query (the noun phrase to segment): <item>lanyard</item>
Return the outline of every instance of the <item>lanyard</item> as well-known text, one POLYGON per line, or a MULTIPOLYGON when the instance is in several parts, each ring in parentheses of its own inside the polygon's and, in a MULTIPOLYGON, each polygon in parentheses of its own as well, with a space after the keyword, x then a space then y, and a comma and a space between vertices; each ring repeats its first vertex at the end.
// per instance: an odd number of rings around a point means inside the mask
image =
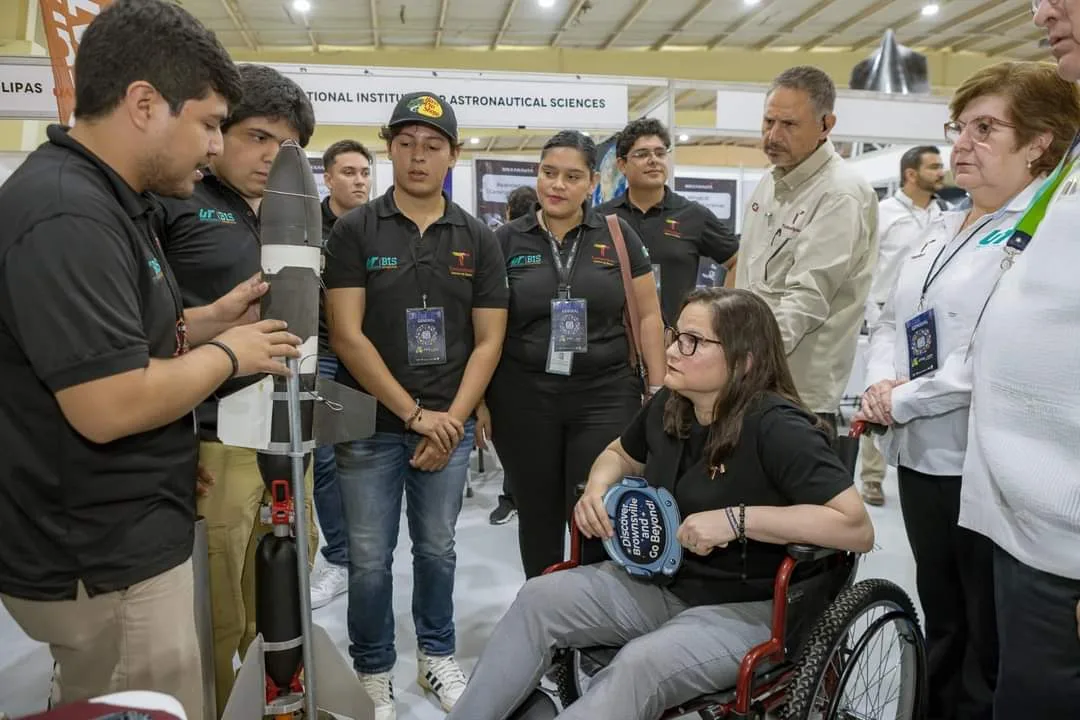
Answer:
POLYGON ((1001 217, 1007 211, 1009 206, 1005 205, 1001 210, 986 218, 978 225, 968 233, 958 246, 944 261, 938 268, 938 263, 951 243, 944 243, 932 263, 923 284, 919 304, 920 312, 924 307, 925 299, 929 289, 945 269, 973 238, 981 233, 987 226, 1001 217))
POLYGON ((1049 205, 1056 192, 1077 161, 1077 149, 1080 144, 1080 133, 1074 139, 1069 150, 1056 168, 1054 173, 1042 186, 1018 223, 1006 244, 1005 251, 1006 255, 1001 264, 1003 270, 1009 269, 1017 256, 1025 250, 1045 216, 1049 205))
MULTIPOLYGON (((409 242, 410 255, 413 262, 413 266, 417 281, 417 285, 421 292, 421 302, 424 309, 428 308, 428 300, 431 276, 436 270, 434 267, 430 268, 428 273, 421 272, 421 263, 417 251, 425 239, 422 234, 415 241, 409 242)), ((441 236, 435 243, 433 260, 433 264, 437 265, 441 247, 445 237, 441 236)), ((429 229, 434 228, 434 223, 429 229)))
POLYGON ((178 285, 168 268, 167 262, 156 231, 153 225, 152 213, 148 213, 145 218, 145 230, 150 240, 150 248, 152 256, 158 264, 173 301, 177 315, 176 326, 176 356, 185 354, 189 349, 182 294, 178 285))
POLYGON ((545 229, 547 233, 553 256, 553 260, 558 277, 560 295, 569 293, 571 275, 575 264, 579 242, 583 233, 583 225, 579 227, 569 251, 568 261, 564 264, 561 256, 560 247, 553 234, 545 229))
MULTIPOLYGON (((930 213, 928 209, 926 213, 926 223, 920 218, 918 213, 910 206, 902 200, 895 196, 901 194, 901 191, 897 191, 897 193, 893 196, 909 214, 921 231, 925 230, 928 224, 930 213)), ((934 202, 932 198, 930 202, 934 202)))

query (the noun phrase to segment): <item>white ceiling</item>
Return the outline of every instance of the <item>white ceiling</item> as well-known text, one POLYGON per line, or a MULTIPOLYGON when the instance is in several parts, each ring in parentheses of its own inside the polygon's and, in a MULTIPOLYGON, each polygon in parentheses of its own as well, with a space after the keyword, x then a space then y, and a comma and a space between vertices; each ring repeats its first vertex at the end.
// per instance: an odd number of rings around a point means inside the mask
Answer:
POLYGON ((1028 0, 939 0, 942 10, 932 18, 923 17, 920 11, 926 0, 762 0, 750 8, 741 0, 555 0, 554 8, 541 8, 537 0, 310 0, 311 10, 305 16, 292 10, 292 0, 177 0, 217 32, 227 46, 257 50, 287 47, 444 47, 457 48, 538 47, 646 49, 675 51, 681 48, 722 47, 781 50, 865 49, 874 45, 888 27, 896 30, 902 44, 922 48, 977 52, 995 56, 1043 57, 1036 43, 1041 34, 1032 26, 1028 0))

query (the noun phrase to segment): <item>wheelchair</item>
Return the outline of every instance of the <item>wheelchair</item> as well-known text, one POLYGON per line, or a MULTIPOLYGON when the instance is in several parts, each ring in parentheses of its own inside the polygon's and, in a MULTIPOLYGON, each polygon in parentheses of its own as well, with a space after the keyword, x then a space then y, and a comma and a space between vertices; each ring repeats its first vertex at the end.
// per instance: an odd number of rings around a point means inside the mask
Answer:
MULTIPOLYGON (((886 579, 869 579, 854 583, 859 558, 855 554, 806 545, 790 545, 775 578, 770 639, 751 649, 742 659, 736 684, 667 711, 662 718, 669 719, 696 714, 703 720, 732 720, 739 718, 801 720, 921 720, 927 710, 926 645, 912 601, 904 590, 886 579)), ((565 709, 585 692, 592 677, 615 658, 619 647, 592 647, 562 650, 555 659, 555 677, 560 702, 565 709)), ((858 438, 864 428, 857 424, 848 437, 839 437, 836 450, 853 476, 858 438)), ((571 560, 550 567, 545 573, 556 572, 581 565, 582 537, 571 523, 571 560)))

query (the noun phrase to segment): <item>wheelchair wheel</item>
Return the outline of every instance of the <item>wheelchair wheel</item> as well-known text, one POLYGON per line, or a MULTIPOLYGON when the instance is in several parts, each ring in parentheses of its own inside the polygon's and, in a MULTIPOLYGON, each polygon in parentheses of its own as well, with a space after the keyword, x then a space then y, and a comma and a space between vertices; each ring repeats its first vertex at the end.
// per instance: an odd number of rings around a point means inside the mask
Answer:
POLYGON ((784 720, 921 720, 925 710, 926 662, 924 641, 912 601, 900 587, 887 580, 871 578, 844 589, 815 626, 796 667, 789 689, 784 720))

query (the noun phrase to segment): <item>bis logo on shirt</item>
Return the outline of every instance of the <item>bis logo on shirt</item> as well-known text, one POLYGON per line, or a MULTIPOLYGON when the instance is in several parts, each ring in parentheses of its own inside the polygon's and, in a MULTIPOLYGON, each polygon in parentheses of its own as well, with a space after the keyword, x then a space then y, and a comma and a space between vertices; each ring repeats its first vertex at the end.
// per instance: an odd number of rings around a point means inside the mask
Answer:
POLYGON ((213 208, 200 208, 198 212, 198 219, 202 222, 229 224, 235 224, 236 220, 235 215, 230 212, 220 211, 213 208))
POLYGON ((370 256, 366 262, 366 270, 370 272, 393 270, 398 268, 399 259, 397 257, 377 256, 370 256))

